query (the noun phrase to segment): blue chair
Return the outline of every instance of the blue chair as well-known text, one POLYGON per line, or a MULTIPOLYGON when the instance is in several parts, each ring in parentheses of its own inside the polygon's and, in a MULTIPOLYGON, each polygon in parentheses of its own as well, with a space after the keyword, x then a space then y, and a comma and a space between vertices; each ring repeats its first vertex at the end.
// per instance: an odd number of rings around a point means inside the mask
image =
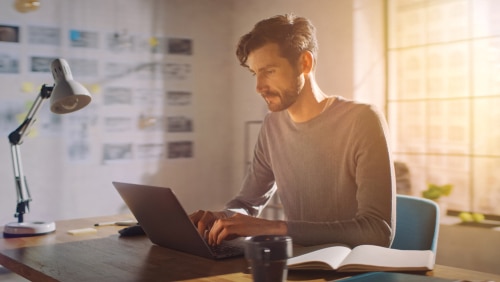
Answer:
POLYGON ((410 250, 432 250, 436 254, 439 231, 439 208, 437 204, 430 200, 423 198, 398 194, 396 197, 396 233, 391 248, 395 249, 410 250))

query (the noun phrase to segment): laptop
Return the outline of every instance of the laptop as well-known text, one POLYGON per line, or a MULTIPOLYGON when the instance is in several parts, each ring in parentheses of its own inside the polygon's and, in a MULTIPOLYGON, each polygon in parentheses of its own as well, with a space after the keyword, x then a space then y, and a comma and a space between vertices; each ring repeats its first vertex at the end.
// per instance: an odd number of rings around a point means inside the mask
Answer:
POLYGON ((203 257, 214 259, 219 259, 244 255, 243 238, 225 241, 220 245, 216 247, 209 246, 203 237, 198 233, 197 229, 180 203, 172 190, 169 188, 135 184, 118 182, 112 182, 112 183, 152 243, 159 246, 177 250, 203 257))

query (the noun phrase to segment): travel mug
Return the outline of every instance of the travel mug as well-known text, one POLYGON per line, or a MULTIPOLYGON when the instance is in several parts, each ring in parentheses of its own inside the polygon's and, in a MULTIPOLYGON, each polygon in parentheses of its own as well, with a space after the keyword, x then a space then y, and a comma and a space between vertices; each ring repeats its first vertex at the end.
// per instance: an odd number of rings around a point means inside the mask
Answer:
POLYGON ((245 240, 245 257, 247 260, 251 270, 253 281, 258 282, 267 282, 286 281, 288 272, 287 261, 292 255, 292 240, 290 236, 274 235, 258 235, 260 236, 247 237, 245 240))

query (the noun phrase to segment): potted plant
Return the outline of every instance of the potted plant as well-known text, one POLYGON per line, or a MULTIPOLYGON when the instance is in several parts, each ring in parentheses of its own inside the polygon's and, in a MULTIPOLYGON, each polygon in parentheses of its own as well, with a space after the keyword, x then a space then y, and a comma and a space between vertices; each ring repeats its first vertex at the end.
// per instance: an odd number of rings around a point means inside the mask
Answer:
POLYGON ((450 184, 441 185, 432 184, 428 184, 428 188, 421 193, 423 197, 431 200, 436 201, 443 196, 449 196, 451 192, 453 188, 454 187, 450 184))
POLYGON ((449 184, 441 185, 431 184, 433 183, 429 184, 428 183, 428 188, 422 192, 422 196, 427 199, 433 200, 434 201, 438 204, 440 211, 441 216, 446 216, 447 212, 447 206, 445 202, 438 200, 444 196, 446 196, 450 195, 450 194, 453 189, 453 185, 449 184))

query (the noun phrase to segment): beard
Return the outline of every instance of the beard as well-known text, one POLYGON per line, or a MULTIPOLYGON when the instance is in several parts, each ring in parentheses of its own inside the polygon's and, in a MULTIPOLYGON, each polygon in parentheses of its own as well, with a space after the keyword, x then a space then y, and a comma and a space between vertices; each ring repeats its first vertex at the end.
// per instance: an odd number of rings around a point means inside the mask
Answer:
POLYGON ((268 109, 272 112, 277 112, 282 111, 287 109, 294 104, 300 95, 300 92, 303 86, 300 79, 294 79, 294 85, 282 91, 281 93, 277 91, 270 91, 261 94, 268 106, 268 109))
POLYGON ((294 104, 298 97, 298 93, 293 91, 287 90, 286 90, 280 94, 274 91, 266 93, 267 94, 262 95, 266 102, 268 106, 268 109, 273 112, 277 112, 285 110, 293 104, 294 104))

